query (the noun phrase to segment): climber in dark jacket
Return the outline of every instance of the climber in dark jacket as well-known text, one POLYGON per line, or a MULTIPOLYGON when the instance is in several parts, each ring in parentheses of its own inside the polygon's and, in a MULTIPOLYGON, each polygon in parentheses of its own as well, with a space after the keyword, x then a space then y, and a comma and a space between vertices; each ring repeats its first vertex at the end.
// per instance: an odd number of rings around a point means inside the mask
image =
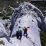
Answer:
POLYGON ((17 32, 16 30, 16 35, 17 39, 21 40, 22 36, 22 33, 20 25, 17 32))
POLYGON ((24 36, 27 38, 28 33, 27 32, 29 27, 27 27, 25 26, 23 30, 24 30, 24 36))

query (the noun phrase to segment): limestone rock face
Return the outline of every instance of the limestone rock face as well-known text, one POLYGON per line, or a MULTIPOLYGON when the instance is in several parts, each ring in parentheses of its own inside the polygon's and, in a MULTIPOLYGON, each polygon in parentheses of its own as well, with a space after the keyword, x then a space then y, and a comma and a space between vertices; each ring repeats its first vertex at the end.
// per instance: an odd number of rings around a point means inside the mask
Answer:
POLYGON ((5 29, 5 28, 1 22, 0 24, 0 37, 5 37, 5 35, 8 35, 5 29))
MULTIPOLYGON (((11 32, 11 36, 15 36, 16 32, 17 31, 19 26, 21 26, 22 31, 23 33, 23 27, 25 26, 29 26, 30 28, 28 30, 28 34, 29 38, 30 38, 32 39, 28 39, 24 37, 22 37, 22 42, 20 46, 22 45, 23 46, 23 45, 26 46, 41 46, 40 37, 40 29, 44 30, 46 28, 42 28, 45 27, 44 23, 45 25, 44 18, 44 17, 41 11, 36 7, 30 3, 28 2, 23 2, 25 3, 21 3, 19 7, 17 9, 16 7, 12 15, 11 20, 11 28, 12 26, 11 32), (44 26, 43 27, 43 25, 44 25, 44 26), (30 42, 30 40, 31 40, 31 41, 30 42), (25 45, 25 43, 26 43, 26 44, 25 45)), ((18 42, 17 44, 19 44, 18 42)), ((15 41, 16 41, 16 40, 15 39, 15 41)))

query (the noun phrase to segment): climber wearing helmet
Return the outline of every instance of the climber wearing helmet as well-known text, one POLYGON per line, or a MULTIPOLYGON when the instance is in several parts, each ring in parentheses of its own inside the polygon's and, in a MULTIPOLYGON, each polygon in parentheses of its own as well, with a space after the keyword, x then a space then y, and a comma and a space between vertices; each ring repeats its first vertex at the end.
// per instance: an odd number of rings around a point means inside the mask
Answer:
POLYGON ((27 32, 29 27, 24 26, 24 30, 23 28, 24 32, 24 36, 26 36, 26 39, 28 34, 27 32))

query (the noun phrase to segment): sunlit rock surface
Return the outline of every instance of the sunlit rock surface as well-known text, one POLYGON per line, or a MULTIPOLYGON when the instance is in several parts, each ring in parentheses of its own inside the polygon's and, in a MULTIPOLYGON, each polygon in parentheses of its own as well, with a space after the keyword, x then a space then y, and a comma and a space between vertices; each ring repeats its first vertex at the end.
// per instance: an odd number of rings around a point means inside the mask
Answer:
MULTIPOLYGON (((11 17, 11 26, 10 31, 11 29, 10 38, 10 43, 8 42, 6 38, 0 38, 0 40, 3 40, 5 44, 4 46, 41 46, 40 35, 40 29, 45 31, 46 30, 45 25, 46 27, 46 23, 44 21, 44 17, 41 11, 36 7, 30 3, 28 2, 23 2, 25 3, 21 3, 18 8, 15 8, 13 13, 11 17), (30 28, 28 30, 28 37, 30 38, 25 38, 27 37, 22 36, 21 42, 15 37, 16 31, 17 31, 19 26, 21 26, 22 33, 23 31, 24 26, 29 26, 30 28), (14 36, 14 37, 13 38, 13 36, 14 36)), ((1 46, 3 46, 2 44, 1 46)))

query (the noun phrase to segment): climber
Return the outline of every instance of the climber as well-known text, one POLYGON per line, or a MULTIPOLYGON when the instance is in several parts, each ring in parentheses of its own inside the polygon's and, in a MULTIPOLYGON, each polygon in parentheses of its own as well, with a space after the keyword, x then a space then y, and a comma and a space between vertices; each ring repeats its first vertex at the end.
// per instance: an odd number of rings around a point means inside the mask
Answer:
POLYGON ((22 31, 20 25, 17 32, 16 30, 16 35, 17 39, 21 40, 22 36, 22 31))
POLYGON ((24 30, 24 36, 27 38, 28 33, 27 32, 29 27, 24 26, 23 32, 24 30))

